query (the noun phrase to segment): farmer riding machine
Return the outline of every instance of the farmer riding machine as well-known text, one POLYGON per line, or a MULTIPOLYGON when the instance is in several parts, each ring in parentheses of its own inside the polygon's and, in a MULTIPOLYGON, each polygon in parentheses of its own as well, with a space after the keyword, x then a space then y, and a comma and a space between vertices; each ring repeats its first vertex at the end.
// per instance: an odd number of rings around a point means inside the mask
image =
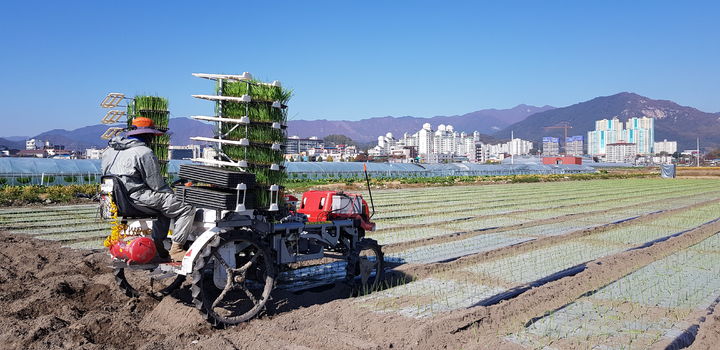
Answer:
POLYGON ((194 231, 186 245, 187 253, 181 262, 163 262, 154 257, 155 248, 150 235, 153 221, 158 216, 147 209, 139 207, 130 200, 121 182, 112 176, 103 177, 101 185, 101 206, 105 217, 115 219, 109 245, 116 282, 126 295, 137 298, 141 293, 141 284, 150 284, 151 295, 164 297, 189 281, 192 300, 208 322, 218 327, 236 324, 249 320, 262 311, 276 286, 292 286, 299 278, 282 278, 288 275, 320 279, 326 284, 340 280, 350 285, 354 291, 371 291, 378 287, 384 276, 383 252, 377 242, 365 237, 365 232, 374 230, 368 205, 361 195, 336 191, 306 191, 299 200, 283 193, 282 181, 287 177, 282 164, 286 122, 285 102, 290 97, 277 81, 267 85, 256 81, 247 73, 239 75, 194 74, 199 77, 214 80, 217 85, 217 95, 193 95, 198 98, 216 101, 216 116, 192 116, 192 118, 217 123, 216 137, 197 137, 193 139, 213 144, 216 156, 193 159, 193 164, 181 164, 173 190, 180 199, 196 208, 194 231), (155 292, 154 283, 163 287, 155 292))

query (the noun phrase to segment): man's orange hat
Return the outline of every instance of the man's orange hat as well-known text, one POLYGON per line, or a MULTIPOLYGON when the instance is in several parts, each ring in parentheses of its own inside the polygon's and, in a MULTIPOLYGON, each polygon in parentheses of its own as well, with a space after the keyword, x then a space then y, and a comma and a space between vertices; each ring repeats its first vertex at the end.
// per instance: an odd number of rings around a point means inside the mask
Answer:
POLYGON ((132 126, 130 131, 128 131, 127 136, 130 136, 142 134, 146 134, 161 135, 165 133, 165 132, 158 130, 154 128, 154 122, 150 118, 144 117, 137 117, 132 119, 132 126))
POLYGON ((150 128, 154 127, 154 123, 151 118, 143 117, 137 117, 132 119, 132 125, 139 128, 141 127, 146 128, 150 128))

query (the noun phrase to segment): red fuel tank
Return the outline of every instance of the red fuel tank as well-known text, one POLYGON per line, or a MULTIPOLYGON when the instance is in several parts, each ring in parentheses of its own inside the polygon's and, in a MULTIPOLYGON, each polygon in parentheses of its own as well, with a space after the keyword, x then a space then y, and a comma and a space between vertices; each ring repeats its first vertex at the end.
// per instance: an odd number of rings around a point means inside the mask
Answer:
POLYGON ((144 264, 150 262, 154 257, 156 253, 156 248, 152 239, 148 237, 137 237, 128 242, 121 240, 111 246, 110 251, 111 255, 119 259, 124 260, 129 263, 133 263, 144 264))

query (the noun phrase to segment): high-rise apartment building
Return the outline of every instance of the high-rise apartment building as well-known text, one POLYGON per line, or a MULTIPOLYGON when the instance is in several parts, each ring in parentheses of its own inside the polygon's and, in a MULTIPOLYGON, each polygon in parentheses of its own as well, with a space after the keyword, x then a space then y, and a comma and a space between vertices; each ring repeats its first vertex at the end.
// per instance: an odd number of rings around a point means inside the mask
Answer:
POLYGON ((584 154, 583 136, 571 136, 566 138, 565 143, 565 154, 572 156, 580 156, 584 154))
POLYGON ((531 141, 523 140, 519 138, 514 138, 508 142, 500 145, 507 145, 507 153, 511 155, 524 155, 529 154, 533 147, 533 143, 531 141))
POLYGON ((633 117, 628 120, 623 127, 623 123, 616 117, 610 120, 606 119, 596 121, 594 131, 589 131, 587 140, 588 148, 588 154, 594 156, 605 156, 609 153, 606 148, 608 144, 623 143, 631 143, 636 145, 636 150, 638 154, 645 155, 652 153, 654 144, 654 119, 646 117, 637 118, 633 117))
POLYGON ((660 142, 655 142, 653 147, 653 151, 655 154, 659 154, 663 152, 665 152, 669 155, 671 155, 676 152, 677 152, 677 142, 675 141, 669 141, 665 139, 666 140, 664 140, 660 142))
POLYGON ((637 146, 635 143, 620 142, 616 143, 613 143, 606 145, 607 152, 606 157, 606 162, 625 163, 633 163, 637 154, 638 154, 637 146))
POLYGON ((559 140, 558 138, 550 137, 543 137, 543 146, 542 151, 543 155, 549 156, 550 155, 558 155, 560 151, 559 140))
POLYGON ((623 141, 630 143, 635 143, 637 146, 637 152, 641 155, 648 155, 653 153, 654 139, 654 119, 646 117, 639 118, 633 117, 628 120, 625 124, 624 136, 623 141))
POLYGON ((286 144, 285 153, 288 154, 299 154, 318 147, 322 147, 324 145, 324 141, 315 137, 305 138, 301 138, 297 136, 291 136, 286 139, 285 146, 286 144))
POLYGON ((431 124, 425 123, 420 131, 417 132, 418 155, 426 155, 432 153, 433 148, 434 144, 434 134, 432 130, 431 124))
POLYGON ((453 161, 457 159, 466 159, 470 161, 482 162, 499 154, 512 154, 517 155, 528 154, 533 147, 532 142, 516 138, 506 143, 497 145, 483 145, 480 141, 480 133, 475 131, 471 134, 464 132, 457 132, 452 125, 439 124, 437 130, 433 130, 429 123, 425 123, 422 129, 413 134, 405 133, 401 139, 395 139, 391 133, 378 137, 378 145, 368 151, 371 156, 384 156, 393 155, 398 151, 410 147, 414 149, 421 160, 429 163, 453 161))
POLYGON ((588 154, 593 155, 606 155, 606 145, 610 143, 616 143, 622 140, 623 133, 622 122, 616 117, 610 120, 606 119, 600 120, 595 122, 595 131, 588 131, 588 137, 587 141, 588 145, 588 154))

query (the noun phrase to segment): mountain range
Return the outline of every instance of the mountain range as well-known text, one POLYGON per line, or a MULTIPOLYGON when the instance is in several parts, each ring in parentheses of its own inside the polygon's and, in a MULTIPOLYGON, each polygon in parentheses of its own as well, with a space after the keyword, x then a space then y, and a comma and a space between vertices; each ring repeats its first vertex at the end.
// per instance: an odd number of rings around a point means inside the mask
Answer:
POLYGON ((376 117, 354 121, 332 120, 291 120, 288 124, 289 134, 304 137, 316 136, 323 137, 332 134, 342 134, 356 141, 365 142, 372 142, 379 136, 391 132, 397 138, 401 137, 405 132, 412 134, 421 129, 424 123, 430 123, 435 130, 439 124, 452 124, 455 130, 470 133, 477 131, 485 135, 485 139, 491 140, 486 136, 497 132, 536 113, 555 109, 550 106, 537 107, 521 104, 510 109, 486 109, 461 115, 449 116, 439 116, 428 118, 421 118, 408 116, 400 117, 376 117))
POLYGON ((631 117, 649 117, 655 119, 655 141, 661 141, 665 139, 672 141, 677 141, 679 150, 696 149, 696 138, 700 137, 701 147, 706 149, 720 147, 720 113, 707 113, 691 107, 681 106, 674 102, 666 100, 655 100, 633 93, 623 92, 614 95, 599 97, 569 106, 545 111, 534 114, 494 134, 497 138, 509 138, 512 130, 516 137, 537 141, 543 136, 563 137, 565 132, 561 129, 548 129, 547 126, 555 126, 564 122, 573 127, 568 132, 568 136, 575 135, 582 135, 586 137, 588 131, 594 130, 596 120, 607 119, 618 117, 620 121, 626 121, 631 117))
MULTIPOLYGON (((510 109, 486 109, 461 115, 426 118, 410 117, 377 117, 353 121, 331 120, 293 120, 288 123, 288 134, 304 137, 316 136, 321 138, 331 134, 342 134, 360 142, 373 142, 379 136, 391 131, 398 139, 404 132, 413 133, 420 129, 424 123, 430 123, 435 130, 439 124, 453 125, 456 131, 471 133, 476 130, 482 134, 481 139, 486 142, 510 138, 511 130, 516 137, 539 142, 543 136, 562 137, 562 129, 546 128, 564 122, 571 124, 568 135, 587 135, 587 131, 593 130, 595 120, 617 117, 623 122, 632 117, 648 116, 655 119, 655 138, 657 142, 665 139, 678 142, 678 149, 694 149, 696 137, 700 137, 701 147, 707 149, 720 147, 720 113, 708 113, 667 100, 656 100, 626 91, 615 95, 599 97, 562 108, 519 105, 510 109)), ((78 150, 93 147, 105 147, 107 142, 99 138, 108 126, 99 124, 71 130, 57 129, 45 132, 33 137, 78 150)), ((191 143, 190 136, 211 136, 214 128, 209 124, 186 118, 174 118, 170 120, 171 145, 185 145, 191 143)), ((17 149, 24 149, 24 142, 21 137, 0 138, 0 146, 17 149)))
MULTIPOLYGON (((64 145, 66 149, 73 150, 83 150, 87 148, 102 148, 106 147, 108 141, 99 138, 110 126, 102 124, 97 124, 72 130, 58 129, 54 129, 37 135, 33 137, 44 141, 49 141, 53 144, 64 145)), ((194 142, 188 138, 192 136, 205 136, 209 137, 213 135, 213 125, 186 118, 172 118, 169 122, 169 126, 171 133, 171 145, 186 145, 194 142)), ((16 141, 0 138, 0 144, 11 149, 25 149, 25 141, 16 141)))

